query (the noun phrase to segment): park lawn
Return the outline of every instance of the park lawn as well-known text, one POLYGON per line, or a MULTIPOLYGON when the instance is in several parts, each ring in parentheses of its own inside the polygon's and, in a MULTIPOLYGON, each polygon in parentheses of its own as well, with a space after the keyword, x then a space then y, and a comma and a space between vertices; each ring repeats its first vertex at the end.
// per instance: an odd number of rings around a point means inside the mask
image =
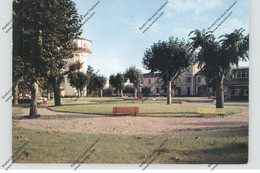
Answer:
MULTIPOLYGON (((119 97, 101 97, 103 98, 99 97, 84 97, 76 98, 78 97, 74 97, 72 98, 61 98, 61 104, 71 103, 84 102, 84 101, 89 102, 95 102, 93 103, 99 102, 97 103, 102 102, 108 102, 106 103, 113 102, 122 102, 123 100, 123 98, 119 97)), ((54 105, 54 99, 50 100, 48 100, 47 103, 49 105, 54 105)))
POLYGON ((14 126, 13 129, 13 145, 14 163, 68 163, 81 162, 89 153, 86 149, 95 150, 91 156, 82 163, 96 163, 103 164, 116 163, 137 164, 146 163, 142 168, 154 158, 153 164, 211 164, 215 163, 222 164, 246 164, 248 159, 248 127, 205 131, 186 132, 171 134, 142 135, 102 134, 92 134, 48 131, 32 130, 14 126), (21 148, 28 140, 28 142, 22 150, 27 149, 19 158, 18 156, 21 148), (98 138, 99 140, 91 149, 90 147, 98 138))
POLYGON ((227 106, 247 106, 248 107, 249 106, 249 102, 225 102, 224 105, 227 106))
MULTIPOLYGON (((105 115, 115 115, 111 112, 113 111, 113 107, 139 107, 139 112, 136 116, 149 116, 170 117, 199 117, 203 116, 198 111, 198 107, 205 107, 215 109, 215 105, 209 106, 202 106, 180 105, 170 105, 155 103, 135 104, 126 102, 123 102, 119 103, 113 103, 107 104, 107 103, 85 104, 67 104, 60 106, 53 106, 48 108, 55 111, 78 113, 92 114, 105 115)), ((224 109, 225 115, 230 115, 235 114, 241 112, 239 109, 230 108, 226 108, 224 109)), ((206 114, 208 115, 203 115, 204 116, 218 116, 218 114, 206 114)), ((135 115, 133 114, 117 114, 120 115, 135 115)))

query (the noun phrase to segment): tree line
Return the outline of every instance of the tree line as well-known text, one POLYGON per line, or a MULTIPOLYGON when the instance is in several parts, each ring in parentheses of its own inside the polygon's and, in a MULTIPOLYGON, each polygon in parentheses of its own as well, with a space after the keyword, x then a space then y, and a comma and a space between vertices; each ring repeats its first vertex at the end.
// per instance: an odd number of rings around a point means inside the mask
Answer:
MULTIPOLYGON (((78 62, 70 66, 68 71, 63 70, 68 66, 66 60, 73 57, 72 53, 76 48, 72 40, 82 34, 82 17, 77 12, 75 3, 71 0, 58 0, 54 1, 46 0, 40 0, 36 1, 28 0, 13 0, 13 76, 12 80, 13 84, 13 100, 16 105, 19 91, 29 86, 28 90, 31 94, 30 112, 29 116, 33 117, 38 115, 37 110, 38 90, 39 86, 49 91, 54 91, 55 106, 61 106, 60 90, 60 86, 66 74, 71 85, 78 90, 78 97, 86 86, 90 93, 97 90, 101 92, 107 81, 105 77, 94 72, 93 68, 89 66, 86 73, 80 71, 81 64, 78 62)), ((163 81, 167 88, 167 104, 171 104, 172 85, 176 82, 180 75, 192 64, 198 63, 203 75, 205 76, 208 86, 212 86, 216 91, 216 107, 220 108, 224 107, 224 99, 223 82, 233 66, 238 66, 239 60, 248 60, 249 39, 249 35, 243 35, 243 29, 238 29, 231 33, 221 36, 217 38, 210 32, 195 30, 189 34, 190 38, 188 42, 183 39, 171 37, 166 41, 158 41, 145 50, 142 61, 144 68, 151 71, 151 73, 160 72, 163 81)), ((133 84, 135 98, 140 97, 140 86, 143 79, 141 71, 132 66, 127 69, 125 73, 118 73, 109 77, 109 84, 115 88, 123 96, 124 83, 128 80, 133 84)))

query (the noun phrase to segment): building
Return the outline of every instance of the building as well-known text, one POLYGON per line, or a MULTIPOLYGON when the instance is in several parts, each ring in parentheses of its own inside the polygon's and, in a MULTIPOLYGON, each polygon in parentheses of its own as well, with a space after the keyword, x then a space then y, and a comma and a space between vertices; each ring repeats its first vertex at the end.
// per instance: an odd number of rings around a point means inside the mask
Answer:
POLYGON ((240 68, 233 69, 231 74, 231 78, 228 84, 227 94, 227 98, 233 100, 248 100, 249 92, 249 67, 238 67, 240 68))
MULTIPOLYGON (((197 64, 190 67, 180 76, 179 83, 180 87, 174 90, 174 96, 206 96, 207 88, 205 78, 201 74, 201 72, 197 64)), ((231 73, 230 80, 224 87, 224 93, 225 99, 234 100, 248 100, 248 96, 249 94, 248 90, 249 82, 249 67, 241 67, 239 68, 234 68, 231 73)), ((150 88, 150 96, 167 96, 167 88, 163 86, 160 77, 160 73, 151 74, 147 73, 143 75, 143 87, 150 88)))
MULTIPOLYGON (((68 64, 65 70, 68 71, 69 67, 69 65, 78 61, 82 63, 83 64, 81 69, 79 70, 81 71, 85 73, 86 73, 87 69, 87 56, 92 53, 91 49, 92 41, 82 38, 75 38, 74 40, 73 38, 74 45, 75 45, 77 49, 74 51, 73 52, 73 58, 67 59, 65 60, 69 63, 68 64)), ((71 87, 67 77, 66 75, 64 81, 61 85, 61 96, 65 97, 72 96, 77 96, 77 91, 75 88, 71 87)), ((81 95, 86 96, 87 92, 86 88, 81 95)))
MULTIPOLYGON (((201 96, 205 95, 206 91, 206 84, 205 79, 201 76, 200 71, 197 64, 196 65, 189 67, 180 77, 179 82, 180 86, 179 88, 174 90, 174 95, 177 96, 201 96)), ((160 73, 151 74, 149 73, 145 73, 147 74, 143 74, 143 86, 149 88, 150 88, 150 96, 166 96, 167 94, 167 88, 162 85, 162 82, 160 78, 160 73)))

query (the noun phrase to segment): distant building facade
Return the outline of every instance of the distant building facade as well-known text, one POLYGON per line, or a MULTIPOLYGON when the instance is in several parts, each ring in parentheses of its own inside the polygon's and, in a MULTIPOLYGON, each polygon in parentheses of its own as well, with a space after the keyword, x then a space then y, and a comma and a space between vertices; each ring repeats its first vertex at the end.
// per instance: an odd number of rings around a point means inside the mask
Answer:
MULTIPOLYGON (((179 83, 179 87, 172 93, 176 96, 206 96, 207 90, 207 85, 205 79, 202 75, 200 70, 197 64, 193 65, 195 66, 191 66, 180 76, 179 83)), ((236 100, 248 100, 248 96, 249 94, 248 90, 249 82, 249 67, 239 67, 241 68, 233 69, 232 71, 229 83, 224 86, 224 93, 225 99, 236 100)), ((143 87, 150 88, 150 92, 149 96, 167 96, 167 88, 162 85, 163 83, 160 77, 161 73, 155 73, 153 74, 147 73, 143 75, 143 87)))
MULTIPOLYGON (((206 84, 205 79, 201 76, 200 71, 197 64, 196 65, 189 67, 180 77, 179 82, 179 86, 181 86, 174 90, 174 95, 177 96, 204 96, 206 93, 206 84)), ((147 74, 143 74, 143 87, 144 87, 150 88, 150 96, 166 96, 167 94, 167 88, 162 86, 162 82, 163 83, 160 78, 160 73, 151 74, 149 73, 145 73, 147 74)))
POLYGON ((233 69, 231 74, 231 78, 228 84, 227 93, 227 98, 233 100, 248 100, 249 92, 249 67, 240 67, 236 69, 233 69))
MULTIPOLYGON (((65 70, 68 71, 69 67, 69 64, 72 64, 78 61, 82 63, 82 69, 81 67, 80 71, 86 73, 87 69, 87 56, 92 53, 91 49, 92 41, 82 38, 77 38, 73 39, 73 41, 74 44, 77 48, 77 50, 73 51, 73 58, 67 59, 66 60, 68 64, 65 70)), ((65 97, 72 96, 77 96, 77 91, 75 88, 71 87, 68 79, 66 75, 64 81, 61 85, 61 96, 65 97)), ((83 96, 86 96, 87 93, 87 89, 85 88, 82 93, 83 96)))

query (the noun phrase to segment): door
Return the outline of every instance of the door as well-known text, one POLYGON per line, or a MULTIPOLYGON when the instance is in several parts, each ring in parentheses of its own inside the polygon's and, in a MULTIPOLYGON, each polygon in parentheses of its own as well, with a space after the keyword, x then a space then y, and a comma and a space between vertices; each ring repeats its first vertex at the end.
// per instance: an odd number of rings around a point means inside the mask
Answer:
POLYGON ((187 87, 187 96, 190 96, 190 87, 187 87))

